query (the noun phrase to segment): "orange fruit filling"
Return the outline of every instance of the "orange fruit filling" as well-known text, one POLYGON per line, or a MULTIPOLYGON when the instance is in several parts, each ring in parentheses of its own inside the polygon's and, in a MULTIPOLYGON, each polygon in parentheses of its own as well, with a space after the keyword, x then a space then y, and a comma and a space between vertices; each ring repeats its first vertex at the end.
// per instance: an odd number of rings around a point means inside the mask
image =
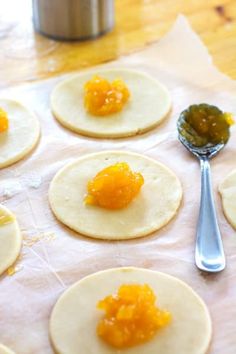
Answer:
POLYGON ((107 115, 121 111, 130 96, 130 92, 125 84, 121 79, 117 79, 110 83, 110 82, 103 78, 97 75, 96 75, 84 85, 84 89, 85 93, 84 98, 84 103, 85 107, 89 113, 99 116, 103 116, 107 115))
POLYGON ((93 179, 89 181, 87 186, 88 194, 85 198, 85 204, 94 205, 110 209, 119 209, 124 207, 128 205, 139 192, 144 182, 144 178, 140 173, 132 172, 128 164, 124 162, 121 162, 114 165, 107 167, 98 173, 93 179))
POLYGON ((0 133, 3 132, 4 132, 8 129, 9 125, 8 117, 6 112, 1 108, 0 109, 0 133))
POLYGON ((235 122, 233 116, 233 114, 232 113, 224 112, 222 115, 225 119, 229 126, 233 125, 235 122))
POLYGON ((141 285, 133 284, 121 285, 117 294, 108 296, 97 303, 97 308, 105 311, 105 317, 99 321, 97 328, 97 334, 108 344, 119 349, 131 347, 148 341, 156 334, 158 330, 167 325, 171 319, 171 315, 169 312, 160 309, 155 305, 156 297, 152 289, 147 284, 141 285))

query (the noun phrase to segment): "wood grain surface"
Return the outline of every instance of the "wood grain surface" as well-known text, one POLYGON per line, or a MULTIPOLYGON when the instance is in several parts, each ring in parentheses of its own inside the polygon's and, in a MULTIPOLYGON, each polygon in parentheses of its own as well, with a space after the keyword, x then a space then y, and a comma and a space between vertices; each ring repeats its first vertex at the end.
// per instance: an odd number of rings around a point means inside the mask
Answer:
POLYGON ((157 41, 171 26, 179 13, 184 13, 194 29, 200 36, 213 56, 213 60, 221 71, 236 79, 236 0, 122 0, 115 0, 116 18, 116 25, 113 31, 95 40, 79 42, 60 42, 49 39, 34 32, 32 24, 31 0, 0 0, 0 87, 5 87, 17 83, 45 78, 105 62, 141 49, 150 43, 157 41))

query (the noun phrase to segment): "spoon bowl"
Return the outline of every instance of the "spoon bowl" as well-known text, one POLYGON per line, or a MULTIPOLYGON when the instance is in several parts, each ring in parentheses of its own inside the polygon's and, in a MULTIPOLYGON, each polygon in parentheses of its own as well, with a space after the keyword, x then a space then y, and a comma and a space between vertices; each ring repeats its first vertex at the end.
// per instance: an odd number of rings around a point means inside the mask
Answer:
POLYGON ((217 154, 223 149, 225 145, 224 143, 220 143, 215 145, 211 144, 206 145, 202 147, 197 147, 193 145, 182 135, 181 134, 179 130, 178 140, 185 146, 185 148, 188 150, 198 158, 200 159, 202 157, 206 157, 210 160, 212 158, 217 154))

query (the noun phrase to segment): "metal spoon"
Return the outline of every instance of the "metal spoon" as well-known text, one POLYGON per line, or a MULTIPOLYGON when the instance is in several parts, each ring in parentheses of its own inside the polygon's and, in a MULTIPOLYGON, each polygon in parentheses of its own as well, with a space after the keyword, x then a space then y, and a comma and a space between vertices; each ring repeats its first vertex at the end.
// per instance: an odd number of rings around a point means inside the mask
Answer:
POLYGON ((179 141, 192 153, 199 159, 201 168, 201 198, 197 230, 195 254, 195 261, 198 268, 204 271, 213 273, 221 271, 225 268, 225 259, 221 236, 217 220, 212 190, 211 182, 210 165, 209 160, 215 156, 225 145, 222 143, 214 145, 202 147, 196 147, 189 143, 181 133, 180 125, 181 123, 181 117, 177 124, 179 135, 179 141))

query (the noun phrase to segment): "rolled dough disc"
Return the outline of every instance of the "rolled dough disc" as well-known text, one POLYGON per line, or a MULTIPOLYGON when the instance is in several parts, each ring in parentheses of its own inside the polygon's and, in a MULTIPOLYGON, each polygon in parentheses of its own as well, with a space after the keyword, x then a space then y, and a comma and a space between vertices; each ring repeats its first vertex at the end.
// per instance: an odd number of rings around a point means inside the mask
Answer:
POLYGON ((171 108, 171 102, 170 95, 166 88, 156 80, 149 76, 141 72, 124 69, 99 69, 96 71, 90 71, 76 75, 58 84, 52 92, 51 101, 52 112, 60 123, 64 126, 73 131, 87 136, 105 138, 114 138, 131 136, 143 133, 151 129, 160 123, 167 115, 171 108), (120 78, 126 83, 131 93, 131 97, 124 107, 122 111, 108 116, 102 117, 93 116, 87 112, 84 107, 84 85, 95 73, 109 80, 120 78))
POLYGON ((14 263, 18 256, 20 252, 21 244, 21 239, 22 241, 20 230, 17 222, 15 217, 8 209, 4 207, 0 204, 0 275, 6 270, 14 263))
POLYGON ((119 268, 102 271, 89 276, 76 283, 67 290, 58 300, 52 312, 50 320, 50 335, 54 347, 59 354, 115 354, 119 353, 134 354, 206 354, 211 338, 212 331, 210 317, 206 306, 197 294, 186 284, 178 279, 163 273, 153 271, 139 268, 130 268, 119 268), (105 344, 96 334, 96 327, 99 320, 105 312, 96 309, 97 302, 108 295, 116 293, 121 284, 132 284, 130 283, 144 284, 148 284, 154 291, 157 297, 157 305, 162 309, 169 311, 172 315, 172 319, 171 323, 161 330, 148 342, 123 351, 119 351, 105 344))
POLYGON ((29 110, 19 103, 11 100, 5 99, 0 99, 0 107, 8 114, 9 124, 9 128, 6 132, 0 133, 0 168, 6 167, 22 159, 34 148, 38 141, 40 134, 40 129, 38 120, 34 114, 29 111, 29 110))
POLYGON ((139 154, 119 151, 106 151, 100 153, 90 154, 78 159, 62 168, 52 180, 49 191, 49 199, 51 207, 57 219, 79 233, 95 238, 115 240, 116 239, 129 239, 144 236, 166 225, 176 214, 182 198, 182 190, 180 182, 173 172, 162 164, 154 160, 139 154), (111 210, 99 207, 84 204, 84 198, 87 193, 87 183, 100 171, 108 166, 113 165, 118 162, 127 162, 132 170, 136 172, 140 172, 143 176, 145 181, 138 195, 127 207, 117 210, 111 210))
POLYGON ((232 226, 236 229, 236 169, 235 169, 227 176, 226 177, 220 185, 219 187, 219 191, 221 195, 222 199, 224 213, 227 219, 232 226))
POLYGON ((0 354, 16 354, 14 352, 5 346, 1 344, 0 345, 0 354))

